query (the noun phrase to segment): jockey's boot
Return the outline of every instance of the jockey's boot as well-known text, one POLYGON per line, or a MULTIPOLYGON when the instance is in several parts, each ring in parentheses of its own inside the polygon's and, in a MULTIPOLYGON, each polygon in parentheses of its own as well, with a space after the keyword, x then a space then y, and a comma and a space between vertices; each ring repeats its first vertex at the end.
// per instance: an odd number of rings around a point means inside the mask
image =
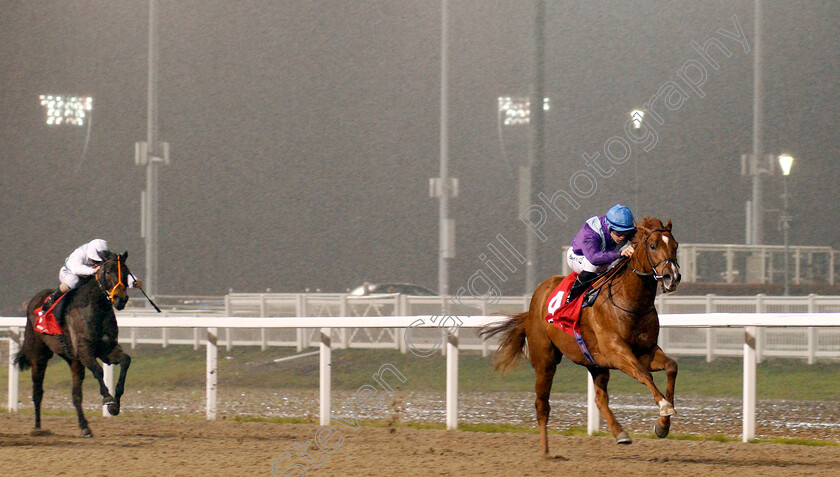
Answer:
POLYGON ((593 272, 583 271, 578 276, 572 286, 568 294, 568 296, 564 304, 568 304, 581 295, 595 279, 599 275, 593 272))
POLYGON ((64 351, 64 353, 68 359, 73 360, 73 353, 67 340, 64 333, 63 333, 56 336, 64 351))
POLYGON ((54 291, 47 297, 42 306, 42 313, 46 313, 55 302, 63 293, 58 289, 54 291))

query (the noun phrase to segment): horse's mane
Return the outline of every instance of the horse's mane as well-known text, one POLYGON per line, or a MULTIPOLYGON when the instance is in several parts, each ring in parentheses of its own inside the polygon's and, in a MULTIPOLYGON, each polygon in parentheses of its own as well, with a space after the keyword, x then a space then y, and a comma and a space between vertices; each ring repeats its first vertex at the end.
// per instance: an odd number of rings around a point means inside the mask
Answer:
POLYGON ((113 252, 109 251, 103 251, 99 253, 103 259, 103 263, 117 258, 117 254, 113 252))

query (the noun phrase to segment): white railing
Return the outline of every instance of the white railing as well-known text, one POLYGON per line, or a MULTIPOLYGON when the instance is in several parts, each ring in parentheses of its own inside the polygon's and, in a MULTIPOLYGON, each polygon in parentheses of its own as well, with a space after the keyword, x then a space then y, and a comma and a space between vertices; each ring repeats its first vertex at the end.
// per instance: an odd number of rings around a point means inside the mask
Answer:
MULTIPOLYGON (((320 420, 322 425, 330 424, 331 366, 331 341, 332 329, 353 328, 395 328, 413 330, 423 328, 438 329, 438 343, 446 343, 446 422, 449 429, 457 428, 458 397, 458 329, 451 337, 441 327, 441 317, 433 315, 411 316, 364 317, 344 316, 336 317, 254 318, 210 315, 157 318, 118 317, 120 327, 206 329, 206 418, 215 420, 217 408, 218 346, 217 329, 222 328, 286 329, 306 328, 320 330, 320 420)), ((840 313, 776 314, 748 314, 712 313, 708 314, 660 314, 660 321, 663 327, 682 328, 744 328, 743 349, 744 388, 743 397, 743 438, 745 442, 753 439, 755 434, 756 374, 757 353, 756 344, 760 329, 766 327, 840 327, 840 313)), ((25 317, 0 317, 0 329, 9 328, 9 358, 19 350, 22 328, 25 324, 25 317)), ((11 358, 9 364, 9 411, 17 411, 19 373, 11 358)), ((594 388, 590 377, 589 392, 588 429, 591 435, 599 429, 599 417, 594 402, 594 388)), ((507 319, 499 316, 466 316, 459 328, 474 328, 507 319)), ((108 365, 106 382, 113 387, 113 368, 108 365)), ((404 340, 411 346, 414 341, 408 338, 404 340)))
MULTIPOLYGON (((447 304, 454 314, 469 315, 515 314, 527 309, 530 298, 522 296, 502 297, 495 300, 463 299, 456 302, 438 297, 420 297, 400 295, 386 295, 362 297, 339 294, 296 294, 262 293, 258 294, 233 294, 213 300, 209 297, 203 297, 202 303, 224 303, 212 311, 165 311, 162 315, 142 309, 126 310, 118 313, 118 317, 172 317, 214 314, 221 316, 253 317, 352 316, 404 316, 437 314, 447 304)), ((655 304, 660 314, 709 313, 809 313, 840 312, 840 297, 815 295, 792 297, 758 295, 741 297, 708 295, 701 296, 659 295, 655 304)), ((757 339, 758 361, 768 357, 801 358, 813 363, 819 359, 840 359, 840 330, 820 328, 763 328, 757 339)), ((709 361, 721 356, 740 356, 743 352, 741 331, 732 329, 711 329, 665 328, 660 335, 660 344, 667 353, 677 356, 703 356, 709 361)), ((229 351, 235 346, 292 347, 302 351, 319 341, 319 332, 311 329, 250 329, 227 328, 219 330, 218 343, 229 351)), ((406 350, 403 337, 404 331, 397 328, 340 328, 332 338, 332 348, 382 348, 406 350)), ((122 328, 121 343, 134 347, 138 344, 183 345, 202 346, 205 330, 200 329, 152 328, 122 328)), ((497 340, 485 342, 473 333, 464 333, 459 338, 460 350, 480 350, 485 357, 495 349, 497 340)), ((434 332, 418 330, 414 337, 416 347, 429 347, 434 345, 434 332)))

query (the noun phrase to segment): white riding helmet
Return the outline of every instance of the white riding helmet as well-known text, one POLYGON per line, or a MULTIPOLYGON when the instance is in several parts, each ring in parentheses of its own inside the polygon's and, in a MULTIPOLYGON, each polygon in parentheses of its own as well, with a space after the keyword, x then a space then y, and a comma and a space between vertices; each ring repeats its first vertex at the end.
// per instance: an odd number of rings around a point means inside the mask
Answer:
POLYGON ((103 252, 110 250, 106 241, 102 239, 93 239, 88 245, 87 251, 87 255, 90 260, 99 262, 104 260, 99 253, 103 252))

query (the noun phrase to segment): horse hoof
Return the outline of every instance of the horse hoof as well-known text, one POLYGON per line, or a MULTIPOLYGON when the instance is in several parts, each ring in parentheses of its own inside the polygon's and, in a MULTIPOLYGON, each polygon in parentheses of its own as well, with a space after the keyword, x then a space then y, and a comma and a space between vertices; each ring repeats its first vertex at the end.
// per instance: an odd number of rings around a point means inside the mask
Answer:
POLYGON ((662 426, 657 422, 654 427, 654 431, 655 435, 659 438, 664 438, 668 436, 669 432, 669 428, 665 428, 662 426))
POLYGON ((112 416, 116 416, 119 415, 120 411, 120 404, 116 402, 112 402, 107 405, 107 409, 108 413, 112 416))
POLYGON ((617 436, 616 437, 616 443, 619 444, 626 444, 624 445, 632 444, 632 440, 629 436, 625 431, 623 431, 617 436))
POLYGON ((35 437, 40 436, 46 436, 54 434, 50 431, 45 429, 37 428, 35 428, 31 430, 30 435, 35 437))
POLYGON ((93 434, 89 428, 85 428, 87 429, 82 429, 81 434, 80 432, 80 437, 85 438, 93 438, 93 434))

